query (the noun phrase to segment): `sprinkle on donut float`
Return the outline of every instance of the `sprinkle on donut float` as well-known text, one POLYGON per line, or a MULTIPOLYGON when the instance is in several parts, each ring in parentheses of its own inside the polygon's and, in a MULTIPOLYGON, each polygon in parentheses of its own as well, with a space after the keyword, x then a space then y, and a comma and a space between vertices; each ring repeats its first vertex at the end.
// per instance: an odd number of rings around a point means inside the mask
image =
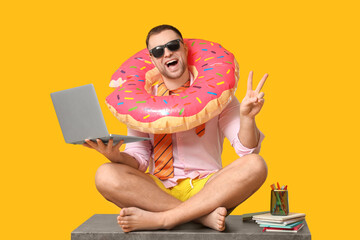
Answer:
POLYGON ((106 103, 116 118, 125 124, 130 128, 143 132, 156 134, 180 132, 191 129, 206 122, 220 113, 233 98, 236 90, 239 77, 239 68, 234 55, 222 47, 220 44, 200 39, 184 39, 184 44, 188 45, 188 66, 194 77, 194 81, 192 85, 181 93, 168 96, 156 96, 152 94, 152 88, 157 86, 160 73, 151 62, 148 50, 144 49, 134 55, 122 64, 120 68, 114 73, 111 79, 110 87, 117 88, 106 99, 106 103))

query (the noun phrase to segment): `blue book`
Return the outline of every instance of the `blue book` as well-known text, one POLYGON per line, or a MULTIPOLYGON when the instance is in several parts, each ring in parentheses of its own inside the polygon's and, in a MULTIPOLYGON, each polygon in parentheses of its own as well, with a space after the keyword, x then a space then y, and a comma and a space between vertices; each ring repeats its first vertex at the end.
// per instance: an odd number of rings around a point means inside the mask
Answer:
POLYGON ((302 221, 297 222, 289 224, 290 225, 282 226, 277 225, 265 224, 261 224, 258 226, 263 227, 278 228, 283 228, 290 229, 298 225, 303 223, 303 219, 302 221))

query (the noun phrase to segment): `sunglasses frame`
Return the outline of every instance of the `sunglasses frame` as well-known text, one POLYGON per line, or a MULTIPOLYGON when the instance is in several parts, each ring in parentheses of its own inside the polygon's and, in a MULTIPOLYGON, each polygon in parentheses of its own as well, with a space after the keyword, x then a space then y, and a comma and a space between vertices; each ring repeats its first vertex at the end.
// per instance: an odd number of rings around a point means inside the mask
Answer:
POLYGON ((179 42, 179 48, 175 50, 174 51, 178 51, 176 50, 180 49, 180 42, 182 43, 184 42, 180 39, 174 39, 176 40, 172 40, 167 43, 163 45, 160 45, 155 47, 150 50, 149 51, 151 55, 155 57, 156 58, 161 58, 164 54, 165 53, 164 49, 166 48, 170 50, 171 51, 172 51, 174 50, 169 49, 168 45, 171 43, 173 43, 175 41, 179 42), (154 56, 153 51, 158 48, 161 48, 163 52, 160 56, 156 57, 157 56, 154 56))

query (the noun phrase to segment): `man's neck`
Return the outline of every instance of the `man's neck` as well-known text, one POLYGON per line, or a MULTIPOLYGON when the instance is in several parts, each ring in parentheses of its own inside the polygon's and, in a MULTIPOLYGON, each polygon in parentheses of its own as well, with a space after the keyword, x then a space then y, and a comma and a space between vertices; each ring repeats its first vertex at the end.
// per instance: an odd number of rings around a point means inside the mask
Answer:
POLYGON ((185 72, 184 72, 180 78, 176 79, 170 79, 163 76, 162 77, 165 84, 168 89, 171 90, 177 89, 183 85, 189 80, 190 80, 190 72, 188 68, 187 68, 185 72))

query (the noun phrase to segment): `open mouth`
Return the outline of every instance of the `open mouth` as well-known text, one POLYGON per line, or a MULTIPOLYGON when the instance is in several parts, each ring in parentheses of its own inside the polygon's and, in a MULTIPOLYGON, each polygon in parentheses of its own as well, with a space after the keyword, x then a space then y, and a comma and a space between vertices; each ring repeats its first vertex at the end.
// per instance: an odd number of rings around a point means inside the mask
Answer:
POLYGON ((178 64, 178 60, 174 59, 175 60, 171 60, 165 63, 165 65, 169 68, 176 66, 178 64))

